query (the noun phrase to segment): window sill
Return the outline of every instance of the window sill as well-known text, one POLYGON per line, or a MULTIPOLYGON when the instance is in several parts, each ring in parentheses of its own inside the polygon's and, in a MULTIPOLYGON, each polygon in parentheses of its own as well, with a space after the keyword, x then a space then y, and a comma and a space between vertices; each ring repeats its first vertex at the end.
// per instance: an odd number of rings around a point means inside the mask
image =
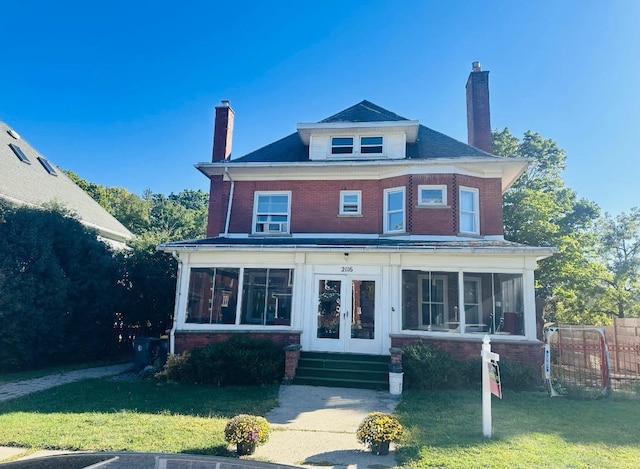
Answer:
POLYGON ((446 204, 435 204, 431 205, 423 204, 419 204, 415 206, 415 208, 420 209, 451 209, 451 206, 446 204))
POLYGON ((353 213, 355 214, 338 214, 337 217, 342 218, 361 218, 364 216, 361 214, 357 214, 353 213))

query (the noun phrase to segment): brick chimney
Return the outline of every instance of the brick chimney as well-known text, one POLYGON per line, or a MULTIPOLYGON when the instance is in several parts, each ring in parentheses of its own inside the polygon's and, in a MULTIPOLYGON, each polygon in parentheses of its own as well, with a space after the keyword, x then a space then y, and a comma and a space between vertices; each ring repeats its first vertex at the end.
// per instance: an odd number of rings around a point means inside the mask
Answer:
POLYGON ((492 153, 490 114, 488 76, 489 72, 481 70, 480 62, 472 62, 472 70, 467 81, 466 86, 467 119, 468 135, 468 144, 489 153, 492 153))
POLYGON ((231 109, 229 100, 221 100, 221 104, 215 107, 216 111, 215 117, 212 162, 230 159, 229 158, 231 154, 234 119, 234 111, 231 109))

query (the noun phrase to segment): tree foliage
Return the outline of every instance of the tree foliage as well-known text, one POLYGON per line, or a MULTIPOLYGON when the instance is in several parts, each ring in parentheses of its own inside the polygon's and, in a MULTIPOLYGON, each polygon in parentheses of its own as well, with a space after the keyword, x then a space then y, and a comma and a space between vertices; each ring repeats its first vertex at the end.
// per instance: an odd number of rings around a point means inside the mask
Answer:
POLYGON ((552 246, 557 248, 557 254, 541 262, 536 274, 536 294, 546 300, 545 316, 547 320, 594 323, 606 320, 606 315, 591 301, 602 293, 602 279, 607 273, 597 257, 597 238, 593 228, 599 215, 599 209, 595 203, 578 197, 574 191, 565 185, 561 175, 566 165, 566 154, 553 140, 544 138, 538 134, 527 131, 520 141, 507 128, 493 133, 493 153, 506 157, 528 158, 531 162, 527 170, 504 195, 504 212, 505 238, 512 241, 535 246, 552 246))
POLYGON ((95 232, 89 230, 67 213, 55 208, 42 209, 18 208, 6 202, 0 202, 0 318, 4 330, 0 337, 0 372, 37 367, 81 359, 88 360, 103 357, 111 351, 113 322, 119 295, 118 280, 121 276, 121 267, 107 245, 97 240, 95 232))

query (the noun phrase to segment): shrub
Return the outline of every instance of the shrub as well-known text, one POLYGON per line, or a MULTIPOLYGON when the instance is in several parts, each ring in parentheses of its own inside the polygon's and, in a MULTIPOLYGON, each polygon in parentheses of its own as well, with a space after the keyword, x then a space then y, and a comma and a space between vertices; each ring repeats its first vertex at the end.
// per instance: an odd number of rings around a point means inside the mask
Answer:
POLYGON ((356 434, 358 441, 366 445, 374 445, 385 442, 396 442, 400 440, 403 434, 403 428, 397 418, 389 414, 381 412, 371 412, 363 419, 358 428, 356 434))
POLYGON ((423 344, 408 345, 404 350, 403 361, 404 379, 407 388, 420 390, 443 389, 456 389, 465 387, 467 383, 466 377, 469 367, 466 363, 454 360, 448 352, 423 344))
POLYGON ((254 340, 244 335, 236 335, 225 342, 211 344, 203 348, 194 349, 189 355, 180 358, 171 357, 160 376, 172 380, 185 383, 195 383, 214 384, 219 386, 238 385, 256 385, 269 384, 280 381, 284 374, 284 352, 282 348, 267 340, 254 340))
POLYGON ((538 373, 532 367, 516 362, 505 360, 501 360, 499 363, 502 387, 505 389, 518 391, 525 390, 531 390, 540 388, 542 383, 538 373))
POLYGON ((240 414, 235 416, 227 422, 224 432, 226 441, 231 444, 248 443, 262 444, 268 441, 270 430, 268 422, 264 417, 246 414, 240 414))

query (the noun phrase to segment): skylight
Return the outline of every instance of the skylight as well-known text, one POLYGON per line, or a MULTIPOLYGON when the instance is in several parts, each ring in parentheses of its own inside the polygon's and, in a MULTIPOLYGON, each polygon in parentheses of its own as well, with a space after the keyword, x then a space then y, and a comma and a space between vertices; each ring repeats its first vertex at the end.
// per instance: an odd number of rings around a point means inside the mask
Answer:
POLYGON ((20 148, 16 145, 12 143, 9 143, 9 145, 13 151, 20 160, 21 161, 25 163, 30 164, 30 162, 28 158, 20 148))
POLYGON ((46 158, 39 156, 38 155, 38 159, 47 172, 52 175, 57 176, 57 173, 51 164, 46 158))

